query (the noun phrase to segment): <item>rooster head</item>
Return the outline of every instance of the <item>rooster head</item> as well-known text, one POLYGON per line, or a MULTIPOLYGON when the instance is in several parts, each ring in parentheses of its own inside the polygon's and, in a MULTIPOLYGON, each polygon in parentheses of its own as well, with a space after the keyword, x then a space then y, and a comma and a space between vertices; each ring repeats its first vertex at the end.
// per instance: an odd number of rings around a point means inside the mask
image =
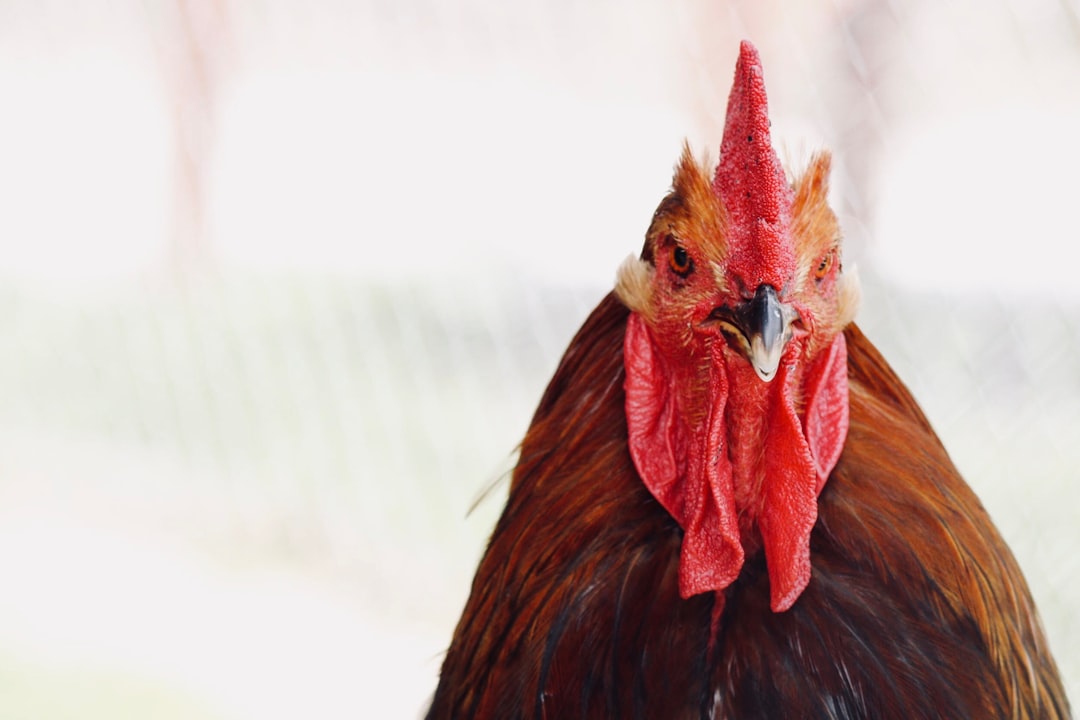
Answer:
POLYGON ((853 318, 858 302, 858 279, 841 269, 839 225, 827 202, 830 156, 820 152, 800 177, 790 183, 772 147, 761 61, 752 44, 742 43, 715 174, 684 149, 671 189, 656 211, 640 258, 630 257, 619 270, 615 293, 631 310, 624 342, 626 405, 630 452, 644 483, 684 530, 680 561, 680 592, 685 598, 705 591, 722 591, 737 578, 747 554, 765 551, 773 610, 789 609, 810 580, 809 536, 817 517, 817 498, 842 449, 848 425, 846 349, 842 330, 853 318))

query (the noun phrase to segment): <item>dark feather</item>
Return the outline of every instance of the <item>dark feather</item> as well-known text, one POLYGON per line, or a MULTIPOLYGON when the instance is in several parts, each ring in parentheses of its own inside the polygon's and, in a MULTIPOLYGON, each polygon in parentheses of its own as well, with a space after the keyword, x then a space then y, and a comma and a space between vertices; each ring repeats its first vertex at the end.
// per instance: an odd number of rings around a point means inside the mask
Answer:
POLYGON ((542 399, 522 447, 506 508, 494 531, 445 662, 428 718, 1067 718, 1069 708, 1020 569, 971 490, 962 481, 911 395, 857 327, 847 328, 852 420, 845 450, 819 500, 819 519, 811 541, 813 578, 791 611, 772 613, 763 556, 749 559, 739 579, 725 593, 723 614, 713 623, 714 596, 678 597, 678 565, 682 531, 644 487, 628 454, 624 411, 622 342, 628 310, 609 294, 576 335, 542 399))

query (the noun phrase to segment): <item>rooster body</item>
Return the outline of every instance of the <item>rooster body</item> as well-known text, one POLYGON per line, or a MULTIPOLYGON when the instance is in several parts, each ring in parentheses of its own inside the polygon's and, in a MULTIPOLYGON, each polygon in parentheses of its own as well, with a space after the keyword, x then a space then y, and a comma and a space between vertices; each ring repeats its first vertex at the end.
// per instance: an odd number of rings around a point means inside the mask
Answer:
POLYGON ((839 267, 835 220, 825 205, 828 156, 819 156, 786 196, 773 188, 773 169, 743 183, 737 174, 750 165, 727 141, 768 142, 757 54, 744 43, 716 182, 684 152, 672 191, 655 215, 641 260, 624 267, 616 291, 603 300, 573 339, 541 401, 522 445, 505 509, 493 533, 443 667, 429 718, 1065 718, 1070 712, 1031 597, 1016 562, 974 494, 963 481, 912 396, 852 321, 856 292, 839 267), (789 253, 772 251, 786 241, 789 253))

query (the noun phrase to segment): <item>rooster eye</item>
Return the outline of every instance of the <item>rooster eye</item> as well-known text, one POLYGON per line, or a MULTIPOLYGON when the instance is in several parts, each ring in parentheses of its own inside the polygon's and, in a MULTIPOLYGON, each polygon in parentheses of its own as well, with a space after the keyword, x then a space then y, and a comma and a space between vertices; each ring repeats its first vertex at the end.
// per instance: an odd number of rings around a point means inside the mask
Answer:
POLYGON ((829 272, 834 261, 835 251, 830 251, 823 257, 814 274, 816 279, 819 280, 823 279, 829 272))
POLYGON ((669 262, 671 269, 677 274, 685 278, 694 270, 694 264, 686 249, 680 245, 675 245, 671 248, 669 262))

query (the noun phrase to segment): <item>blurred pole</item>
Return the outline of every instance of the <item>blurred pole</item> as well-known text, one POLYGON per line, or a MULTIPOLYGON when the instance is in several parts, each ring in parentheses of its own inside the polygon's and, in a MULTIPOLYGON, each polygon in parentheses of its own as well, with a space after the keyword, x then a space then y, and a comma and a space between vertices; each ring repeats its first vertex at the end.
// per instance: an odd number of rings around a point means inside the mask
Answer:
POLYGON ((205 219, 205 183, 208 163, 212 157, 217 105, 221 89, 233 70, 234 42, 226 0, 165 0, 150 7, 150 31, 157 49, 172 120, 173 153, 172 172, 172 215, 169 221, 170 250, 169 257, 170 270, 175 277, 183 278, 207 266, 212 256, 205 219))

